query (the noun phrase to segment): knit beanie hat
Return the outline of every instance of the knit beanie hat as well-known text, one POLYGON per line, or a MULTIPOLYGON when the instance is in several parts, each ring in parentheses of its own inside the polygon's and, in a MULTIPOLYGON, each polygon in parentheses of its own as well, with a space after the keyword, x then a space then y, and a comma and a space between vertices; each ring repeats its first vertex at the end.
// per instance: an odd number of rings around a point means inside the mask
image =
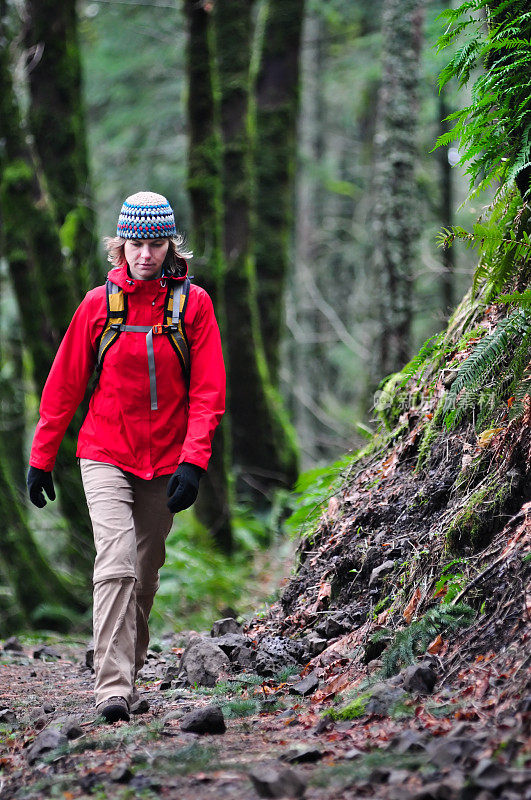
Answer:
POLYGON ((126 239, 163 238, 177 235, 173 211, 167 199, 162 195, 146 191, 142 191, 127 197, 123 205, 119 216, 117 228, 117 236, 126 239))

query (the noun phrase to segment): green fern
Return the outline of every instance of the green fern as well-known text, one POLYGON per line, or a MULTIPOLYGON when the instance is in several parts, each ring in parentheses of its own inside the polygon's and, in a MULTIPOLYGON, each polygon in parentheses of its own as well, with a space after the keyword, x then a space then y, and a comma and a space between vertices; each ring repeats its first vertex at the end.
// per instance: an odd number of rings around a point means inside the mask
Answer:
POLYGON ((444 332, 439 332, 425 341, 417 354, 409 363, 405 365, 400 374, 400 381, 396 387, 402 389, 412 377, 419 373, 420 379, 425 371, 420 369, 425 367, 441 349, 441 345, 444 339, 444 332))
MULTIPOLYGON (((528 369, 531 353, 531 332, 529 328, 517 344, 510 361, 490 393, 490 408, 485 410, 477 419, 476 428, 482 428, 483 424, 492 419, 493 412, 501 400, 511 397, 516 397, 521 404, 516 408, 512 404, 510 418, 516 418, 522 413, 523 409, 521 402, 529 389, 529 374, 528 369)), ((531 319, 531 312, 528 317, 531 319)))
POLYGON ((510 394, 512 397, 512 403, 509 410, 509 421, 520 418, 524 411, 524 400, 527 394, 531 396, 531 364, 527 364, 525 369, 518 383, 510 394))
POLYGON ((437 42, 441 50, 462 42, 439 76, 440 89, 455 78, 461 88, 474 79, 471 89, 471 103, 448 117, 455 124, 452 130, 439 138, 435 147, 447 145, 452 140, 459 140, 462 156, 459 164, 467 165, 472 195, 496 181, 510 182, 525 168, 531 164, 531 93, 530 89, 531 61, 531 17, 526 0, 472 0, 461 4, 457 9, 447 9, 439 16, 448 26, 437 42), (478 73, 480 67, 486 67, 486 71, 478 73))
POLYGON ((524 226, 520 224, 522 208, 518 192, 511 191, 499 197, 496 203, 491 206, 488 219, 475 224, 472 231, 468 231, 460 226, 442 229, 437 238, 438 247, 449 248, 458 240, 463 241, 468 248, 472 247, 479 251, 479 262, 474 275, 472 291, 476 292, 484 284, 488 285, 488 298, 499 294, 516 275, 520 274, 522 270, 531 259, 531 240, 524 226))
POLYGON ((293 495, 294 511, 285 522, 287 527, 294 535, 306 533, 320 518, 327 502, 340 488, 352 463, 356 459, 356 454, 348 453, 337 461, 322 467, 318 467, 308 471, 299 476, 293 495))
POLYGON ((418 656, 424 653, 432 640, 444 630, 451 631, 470 625, 475 616, 475 611, 466 604, 457 604, 453 607, 442 604, 427 611, 424 616, 412 623, 406 628, 396 634, 394 639, 383 654, 382 661, 382 677, 388 678, 398 673, 401 668, 414 662, 418 656))
POLYGON ((531 289, 527 289, 522 292, 511 292, 513 293, 499 295, 495 302, 506 305, 512 305, 516 304, 519 308, 529 310, 531 311, 531 289))
POLYGON ((529 360, 531 348, 531 313, 523 309, 518 309, 499 322, 495 330, 481 340, 467 360, 462 364, 444 402, 444 422, 448 430, 454 428, 470 410, 479 407, 480 413, 478 423, 481 427, 494 409, 519 383, 529 360))

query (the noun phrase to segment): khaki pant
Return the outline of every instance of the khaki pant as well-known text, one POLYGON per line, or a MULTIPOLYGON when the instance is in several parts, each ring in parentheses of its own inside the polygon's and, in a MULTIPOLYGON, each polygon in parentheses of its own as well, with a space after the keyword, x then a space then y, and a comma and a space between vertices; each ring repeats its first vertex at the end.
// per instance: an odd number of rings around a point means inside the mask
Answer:
POLYGON ((112 696, 122 696, 130 703, 136 674, 144 663, 149 642, 148 619, 159 583, 159 570, 165 561, 165 541, 172 525, 172 513, 166 508, 168 475, 145 481, 112 465, 80 458, 82 478, 93 528, 96 553, 93 578, 94 588, 93 620, 94 638, 95 700, 97 705, 112 696))

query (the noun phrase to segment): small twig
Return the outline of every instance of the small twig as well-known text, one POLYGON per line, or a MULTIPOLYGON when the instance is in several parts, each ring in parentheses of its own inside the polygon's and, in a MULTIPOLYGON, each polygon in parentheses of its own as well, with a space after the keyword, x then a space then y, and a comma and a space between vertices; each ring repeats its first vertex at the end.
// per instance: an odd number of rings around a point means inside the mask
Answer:
POLYGON ((524 659, 520 665, 513 674, 512 679, 513 680, 523 667, 528 665, 528 664, 531 660, 531 653, 524 658, 524 659))

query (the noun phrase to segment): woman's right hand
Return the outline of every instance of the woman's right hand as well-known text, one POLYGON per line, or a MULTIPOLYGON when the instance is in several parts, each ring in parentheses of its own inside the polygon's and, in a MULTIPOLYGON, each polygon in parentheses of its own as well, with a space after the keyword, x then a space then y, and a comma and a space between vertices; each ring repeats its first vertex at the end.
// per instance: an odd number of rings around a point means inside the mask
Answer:
POLYGON ((30 466, 28 471, 27 480, 27 484, 29 492, 29 496, 32 503, 39 508, 44 507, 47 502, 44 495, 43 490, 51 501, 55 500, 56 496, 52 477, 52 473, 32 466, 30 466))

